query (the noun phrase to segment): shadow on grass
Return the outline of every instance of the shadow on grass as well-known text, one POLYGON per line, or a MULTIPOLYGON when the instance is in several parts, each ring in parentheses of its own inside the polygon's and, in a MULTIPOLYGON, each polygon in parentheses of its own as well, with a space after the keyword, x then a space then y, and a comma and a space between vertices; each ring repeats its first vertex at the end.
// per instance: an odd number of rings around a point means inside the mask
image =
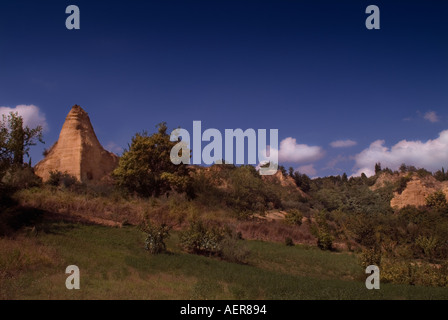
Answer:
POLYGON ((39 209, 28 207, 24 207, 17 205, 3 209, 0 212, 0 236, 11 236, 19 230, 25 227, 30 226, 35 226, 39 224, 43 221, 44 211, 39 209))
POLYGON ((23 206, 19 204, 6 193, 0 196, 0 236, 13 237, 18 231, 26 231, 36 234, 42 232, 56 234, 61 234, 77 226, 72 224, 68 225, 59 223, 57 222, 93 224, 88 221, 83 221, 78 216, 76 218, 28 206, 23 206))

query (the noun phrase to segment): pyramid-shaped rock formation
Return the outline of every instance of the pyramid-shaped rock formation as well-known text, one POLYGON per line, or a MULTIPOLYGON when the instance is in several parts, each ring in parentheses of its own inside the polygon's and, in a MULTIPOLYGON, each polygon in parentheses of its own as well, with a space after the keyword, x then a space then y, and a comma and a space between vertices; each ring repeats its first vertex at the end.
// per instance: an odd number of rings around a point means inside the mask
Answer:
POLYGON ((97 138, 87 113, 80 106, 75 105, 68 114, 59 136, 58 140, 49 151, 44 159, 35 166, 35 173, 45 181, 49 179, 50 175, 50 171, 55 171, 66 172, 81 181, 100 180, 107 176, 117 167, 119 158, 114 154, 104 149, 99 142, 97 138))

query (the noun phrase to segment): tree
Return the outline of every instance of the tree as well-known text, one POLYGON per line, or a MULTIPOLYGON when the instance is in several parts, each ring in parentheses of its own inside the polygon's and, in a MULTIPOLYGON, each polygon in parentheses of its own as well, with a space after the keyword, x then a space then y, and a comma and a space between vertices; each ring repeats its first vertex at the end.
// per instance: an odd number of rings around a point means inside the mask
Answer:
POLYGON ((282 173, 282 175, 286 177, 288 174, 284 166, 280 165, 278 167, 278 171, 279 169, 282 173))
POLYGON ((375 164, 375 174, 377 175, 382 172, 381 163, 379 162, 375 164))
POLYGON ((346 173, 344 172, 341 178, 341 179, 343 183, 347 183, 348 181, 348 177, 346 173))
POLYGON ((23 127, 23 118, 16 113, 12 112, 7 115, 3 115, 0 124, 0 171, 4 172, 8 168, 13 165, 18 166, 23 166, 25 155, 29 157, 29 153, 30 147, 35 145, 39 142, 44 143, 42 136, 42 126, 38 126, 35 128, 23 127))
POLYGON ((434 178, 437 180, 442 182, 448 180, 448 173, 445 173, 445 170, 442 166, 442 169, 437 171, 437 172, 434 173, 434 178))
POLYGON ((294 171, 293 177, 297 186, 303 191, 306 192, 310 191, 311 187, 311 180, 306 174, 302 174, 298 171, 296 171, 295 173, 294 171))
POLYGON ((162 194, 167 194, 170 190, 174 190, 178 192, 186 192, 189 197, 193 196, 191 181, 187 167, 183 164, 176 165, 171 162, 170 155, 171 149, 177 142, 170 141, 170 135, 167 134, 167 127, 165 122, 157 124, 158 132, 150 136, 145 132, 136 134, 133 138, 128 150, 125 151, 120 159, 118 167, 113 171, 113 176, 117 184, 131 192, 134 192, 142 196, 158 196, 162 194))
POLYGON ((408 169, 408 168, 405 163, 402 163, 399 168, 400 172, 402 173, 406 173, 408 169))
POLYGON ((289 167, 288 172, 290 177, 294 178, 294 168, 293 167, 289 167))
POLYGON ((438 209, 447 209, 448 205, 445 194, 443 191, 439 190, 429 195, 426 199, 426 203, 428 207, 438 209))

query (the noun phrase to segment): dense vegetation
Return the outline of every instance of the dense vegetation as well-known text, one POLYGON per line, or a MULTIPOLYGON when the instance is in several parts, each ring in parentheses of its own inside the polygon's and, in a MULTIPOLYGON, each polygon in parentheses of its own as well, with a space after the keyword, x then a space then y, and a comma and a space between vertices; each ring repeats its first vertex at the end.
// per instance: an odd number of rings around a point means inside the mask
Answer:
MULTIPOLYGON (((0 193, 0 236, 16 237, 25 235, 48 238, 47 231, 55 221, 64 221, 69 224, 97 224, 111 226, 136 225, 144 234, 140 249, 155 256, 170 259, 165 253, 169 250, 182 253, 182 259, 191 255, 214 261, 224 260, 239 265, 259 265, 254 261, 257 252, 247 239, 260 239, 280 243, 286 248, 301 244, 311 244, 333 256, 330 251, 342 251, 356 256, 359 275, 367 265, 374 264, 381 268, 381 281, 411 285, 448 287, 448 204, 442 191, 428 196, 426 206, 394 210, 389 206, 394 192, 401 193, 413 177, 423 178, 432 176, 439 181, 448 180, 444 168, 434 173, 403 164, 396 172, 377 164, 374 176, 347 177, 347 175, 311 179, 306 175, 291 169, 280 168, 283 177, 261 177, 253 166, 216 165, 205 168, 196 166, 174 165, 169 161, 169 153, 174 142, 170 141, 166 124, 162 123, 155 134, 142 133, 135 135, 113 174, 114 184, 81 183, 67 173, 51 172, 49 181, 45 183, 35 176, 31 167, 23 162, 29 147, 41 138, 41 128, 23 130, 24 134, 16 134, 12 128, 19 132, 22 125, 13 127, 8 121, 22 123, 12 115, 0 127, 1 158, 0 193), (385 174, 396 177, 378 187, 373 188, 378 179, 385 174), (283 214, 283 219, 269 220, 269 214, 283 214)), ((273 263, 280 270, 286 270, 281 264, 282 257, 273 263)), ((9 275, 0 270, 0 280, 5 281, 9 275)), ((12 257, 3 256, 0 265, 12 257)), ((251 297, 271 297, 257 293, 251 297)), ((114 243, 119 244, 120 239, 114 239, 114 243)))

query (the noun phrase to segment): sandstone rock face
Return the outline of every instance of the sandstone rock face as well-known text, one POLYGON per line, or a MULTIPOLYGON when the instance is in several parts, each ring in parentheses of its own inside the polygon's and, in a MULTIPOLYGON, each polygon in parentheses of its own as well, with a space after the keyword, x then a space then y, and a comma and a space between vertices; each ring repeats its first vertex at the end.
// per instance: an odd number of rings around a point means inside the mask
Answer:
POLYGON ((424 206, 426 203, 426 197, 432 193, 436 191, 432 188, 428 188, 419 180, 416 179, 408 182, 406 187, 401 194, 395 193, 393 198, 391 201, 391 207, 400 209, 408 205, 419 207, 420 206, 424 206))
POLYGON ((49 151, 46 157, 35 166, 35 173, 45 181, 49 179, 49 172, 56 170, 69 173, 81 181, 98 181, 109 175, 117 166, 119 158, 114 154, 104 149, 99 142, 97 138, 87 113, 80 106, 74 105, 68 114, 59 136, 58 140, 49 151))
POLYGON ((437 191, 442 190, 445 194, 446 197, 448 197, 448 187, 447 182, 439 182, 434 178, 430 176, 422 179, 416 176, 413 176, 411 181, 408 182, 406 187, 403 192, 399 194, 395 192, 390 204, 392 208, 400 209, 408 205, 417 207, 426 205, 426 198, 431 194, 437 191))

